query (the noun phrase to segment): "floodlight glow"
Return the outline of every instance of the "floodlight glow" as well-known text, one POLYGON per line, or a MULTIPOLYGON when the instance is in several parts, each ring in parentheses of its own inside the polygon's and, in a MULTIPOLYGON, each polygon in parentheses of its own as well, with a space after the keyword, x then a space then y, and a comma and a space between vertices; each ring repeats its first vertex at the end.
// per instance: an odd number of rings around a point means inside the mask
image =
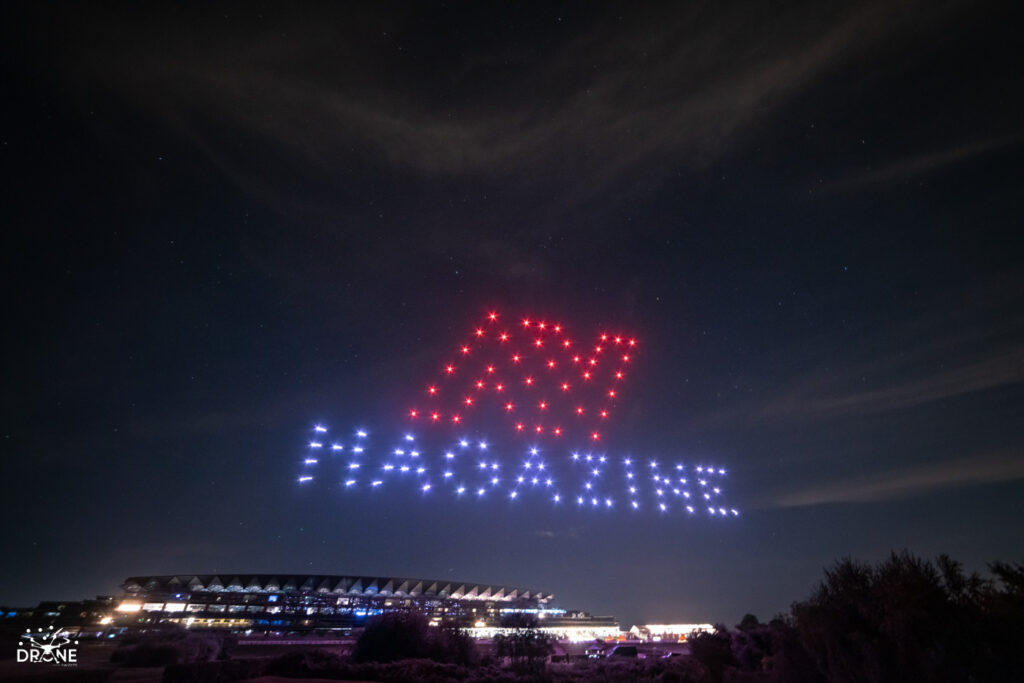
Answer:
POLYGON ((555 502, 557 503, 560 502, 560 496, 556 494, 556 495, 553 496, 554 503, 555 502))
POLYGON ((636 501, 632 501, 631 504, 634 509, 638 509, 639 507, 638 503, 636 501))
POLYGON ((691 506, 686 506, 686 510, 690 513, 693 514, 695 511, 693 507, 691 506))
POLYGON ((455 457, 453 453, 450 452, 446 452, 445 454, 445 458, 448 459, 452 459, 455 457))
POLYGON ((404 465, 400 467, 400 471, 403 472, 408 472, 410 468, 407 466, 404 465))
POLYGON ((359 469, 360 465, 359 463, 351 463, 347 466, 352 470, 359 469))
POLYGON ((428 492, 431 488, 431 484, 427 483, 428 484, 424 484, 421 488, 423 492, 428 492))
POLYGON ((351 450, 355 453, 360 453, 364 452, 364 448, 360 446, 356 446, 351 450))
POLYGON ((324 433, 328 432, 326 428, 320 425, 316 425, 315 427, 314 425, 314 431, 318 433, 324 433))
POLYGON ((394 469, 394 466, 390 464, 387 464, 383 466, 383 469, 386 471, 390 471, 394 469))
POLYGON ((416 470, 418 474, 422 474, 426 471, 424 467, 420 467, 416 470))
POLYGON ((464 493, 466 489, 465 488, 464 486, 461 486, 456 489, 456 493, 460 495, 464 493))
POLYGON ((488 444, 486 442, 482 441, 479 444, 479 448, 483 450, 486 450, 488 446, 488 444))
POLYGON ((374 487, 380 486, 383 482, 382 480, 375 480, 371 482, 371 486, 374 487))
POLYGON ((355 484, 356 482, 356 480, 350 479, 345 482, 345 486, 348 487, 349 487, 355 484))
POLYGON ((485 489, 481 488, 477 490, 477 495, 479 496, 483 496, 485 492, 485 489))
POLYGON ((319 442, 313 441, 312 440, 309 444, 310 449, 311 448, 322 448, 323 444, 319 442))
POLYGON ((312 464, 316 464, 320 461, 314 458, 308 458, 304 460, 304 464, 310 465, 312 464))
POLYGON ((394 452, 394 454, 400 456, 405 454, 405 451, 402 449, 395 449, 394 452))
POLYGON ((459 445, 462 447, 468 447, 468 445, 469 445, 467 440, 464 439, 459 441, 459 445))
POLYGON ((510 495, 510 498, 514 499, 516 498, 518 494, 517 491, 513 490, 510 495))
POLYGON ((404 437, 406 441, 410 442, 414 441, 414 436, 410 434, 406 434, 404 437))
POLYGON ((331 450, 338 451, 339 451, 343 450, 343 446, 339 444, 332 444, 331 446, 331 450))
POLYGON ((313 480, 313 476, 302 476, 297 479, 301 483, 308 482, 313 480))
POLYGON ((356 436, 360 438, 364 438, 367 436, 367 432, 363 430, 359 430, 356 432, 356 436))

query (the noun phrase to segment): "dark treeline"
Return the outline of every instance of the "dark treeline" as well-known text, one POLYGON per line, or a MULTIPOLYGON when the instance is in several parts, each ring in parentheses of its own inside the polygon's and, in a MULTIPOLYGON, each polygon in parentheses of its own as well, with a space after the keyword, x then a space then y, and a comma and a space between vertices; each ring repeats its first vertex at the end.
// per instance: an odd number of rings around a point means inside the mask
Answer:
POLYGON ((790 612, 765 623, 748 614, 734 630, 719 626, 716 633, 699 635, 690 641, 694 657, 706 666, 712 682, 799 681, 830 683, 880 683, 912 681, 950 682, 977 681, 1024 681, 1024 566, 998 562, 990 565, 991 578, 965 573, 961 564, 943 555, 931 563, 903 551, 874 566, 846 558, 836 563, 808 598, 793 604, 790 612))
POLYGON ((424 617, 414 614, 384 616, 367 625, 349 657, 315 649, 291 652, 269 660, 224 660, 227 648, 190 648, 222 661, 198 661, 168 649, 189 644, 196 634, 148 645, 137 653, 126 652, 124 662, 156 657, 165 665, 164 683, 204 680, 223 682, 261 676, 376 681, 451 681, 461 683, 548 681, 554 683, 657 681, 664 683, 769 683, 794 681, 811 683, 982 682, 1024 681, 1024 564, 993 563, 988 577, 965 573, 961 565, 945 556, 929 561, 898 552, 876 566, 845 558, 831 567, 809 597, 792 605, 790 612, 763 623, 748 613, 734 629, 719 625, 715 632, 696 635, 690 638, 691 656, 635 658, 618 657, 548 662, 554 644, 536 629, 536 623, 507 623, 514 630, 496 641, 492 651, 478 651, 469 637, 456 627, 432 627, 424 617))

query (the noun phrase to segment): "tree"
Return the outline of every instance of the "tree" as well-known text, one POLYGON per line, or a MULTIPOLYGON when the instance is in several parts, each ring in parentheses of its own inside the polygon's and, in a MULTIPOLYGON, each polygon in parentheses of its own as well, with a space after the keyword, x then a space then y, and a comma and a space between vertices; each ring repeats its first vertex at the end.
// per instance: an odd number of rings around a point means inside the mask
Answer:
POLYGON ((496 655, 500 657, 508 657, 513 667, 523 669, 531 673, 537 673, 544 670, 547 657, 554 651, 554 637, 537 629, 537 618, 524 614, 512 614, 502 618, 501 624, 503 628, 512 629, 510 633, 499 634, 494 639, 496 655))

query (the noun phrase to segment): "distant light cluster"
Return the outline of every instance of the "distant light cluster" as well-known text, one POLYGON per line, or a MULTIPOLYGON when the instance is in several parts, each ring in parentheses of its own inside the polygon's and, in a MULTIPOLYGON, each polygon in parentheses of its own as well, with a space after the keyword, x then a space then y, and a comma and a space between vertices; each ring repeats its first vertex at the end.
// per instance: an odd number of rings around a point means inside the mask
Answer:
POLYGON ((367 429, 355 429, 340 439, 334 439, 325 425, 315 425, 301 461, 300 485, 320 480, 337 483, 344 491, 372 491, 397 485, 425 496, 445 495, 459 499, 503 499, 512 503, 527 498, 539 498, 556 507, 660 512, 733 518, 740 512, 725 504, 721 490, 727 469, 719 466, 611 456, 601 451, 603 431, 622 398, 624 382, 639 344, 631 335, 603 331, 590 343, 572 338, 561 323, 522 317, 512 325, 501 325, 498 314, 492 311, 443 364, 437 378, 425 386, 404 416, 410 421, 410 430, 387 444, 372 444, 367 429), (495 424, 495 417, 504 425, 499 441, 470 437, 472 425, 495 424))

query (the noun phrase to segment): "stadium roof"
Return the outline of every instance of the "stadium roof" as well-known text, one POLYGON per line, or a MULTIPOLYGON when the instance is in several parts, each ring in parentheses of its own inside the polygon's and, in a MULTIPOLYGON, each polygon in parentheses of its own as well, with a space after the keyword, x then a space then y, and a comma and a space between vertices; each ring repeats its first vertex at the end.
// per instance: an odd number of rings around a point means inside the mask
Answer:
POLYGON ((489 601, 510 601, 518 599, 532 599, 545 602, 553 598, 552 594, 523 588, 414 578, 320 575, 223 575, 175 575, 130 577, 121 585, 125 591, 132 594, 158 592, 201 591, 250 592, 313 592, 365 596, 374 595, 408 597, 429 597, 489 601))

